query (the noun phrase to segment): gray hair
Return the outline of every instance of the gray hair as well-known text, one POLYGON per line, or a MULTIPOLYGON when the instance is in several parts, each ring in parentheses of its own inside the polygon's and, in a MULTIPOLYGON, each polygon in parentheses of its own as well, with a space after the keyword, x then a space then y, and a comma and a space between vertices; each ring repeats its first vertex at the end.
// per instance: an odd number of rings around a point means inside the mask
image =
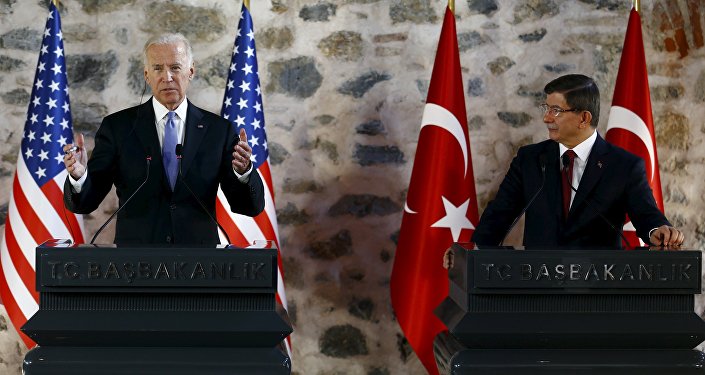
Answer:
POLYGON ((147 51, 150 46, 155 45, 160 45, 175 44, 182 43, 185 48, 189 68, 193 63, 193 54, 191 45, 187 38, 183 34, 179 33, 165 33, 153 36, 145 43, 143 50, 143 56, 144 66, 146 67, 148 63, 147 51))

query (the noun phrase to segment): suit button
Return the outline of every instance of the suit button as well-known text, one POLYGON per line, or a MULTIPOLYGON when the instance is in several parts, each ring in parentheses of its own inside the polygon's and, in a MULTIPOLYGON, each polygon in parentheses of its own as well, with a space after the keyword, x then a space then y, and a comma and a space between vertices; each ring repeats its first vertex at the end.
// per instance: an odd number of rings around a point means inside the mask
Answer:
POLYGON ((176 204, 172 204, 174 203, 170 204, 169 208, 171 209, 169 210, 173 210, 172 211, 176 209, 176 204))
POLYGON ((170 236, 166 236, 166 241, 167 243, 171 243, 172 241, 172 237, 170 236))

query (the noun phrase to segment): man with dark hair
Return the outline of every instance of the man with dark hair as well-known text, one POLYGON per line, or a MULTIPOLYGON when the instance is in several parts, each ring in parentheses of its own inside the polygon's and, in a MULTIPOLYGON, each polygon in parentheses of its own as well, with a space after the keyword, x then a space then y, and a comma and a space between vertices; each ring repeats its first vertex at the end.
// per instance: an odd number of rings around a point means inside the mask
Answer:
POLYGON ((596 131, 600 107, 599 89, 592 79, 584 75, 572 74, 560 77, 548 83, 544 89, 547 98, 540 106, 550 139, 520 148, 499 188, 496 197, 486 208, 474 233, 472 240, 480 247, 500 245, 514 221, 527 205, 523 243, 528 247, 566 247, 621 248, 621 230, 627 214, 635 227, 638 236, 649 245, 676 247, 684 242, 684 235, 671 225, 657 207, 645 173, 644 160, 603 140, 596 131))
POLYGON ((64 186, 64 201, 67 208, 76 213, 88 214, 95 210, 114 184, 122 211, 118 214, 115 238, 116 244, 190 244, 213 245, 219 243, 218 228, 212 219, 215 215, 216 195, 220 187, 233 212, 256 217, 264 208, 264 195, 263 184, 250 159, 252 150, 248 144, 244 129, 240 129, 239 136, 232 124, 219 116, 199 108, 186 99, 186 92, 195 73, 192 51, 189 41, 181 34, 168 33, 153 37, 144 44, 144 80, 152 88, 152 98, 145 103, 107 116, 96 133, 94 150, 89 161, 83 145, 83 136, 77 137, 75 149, 71 143, 65 146, 64 162, 69 174, 64 186))

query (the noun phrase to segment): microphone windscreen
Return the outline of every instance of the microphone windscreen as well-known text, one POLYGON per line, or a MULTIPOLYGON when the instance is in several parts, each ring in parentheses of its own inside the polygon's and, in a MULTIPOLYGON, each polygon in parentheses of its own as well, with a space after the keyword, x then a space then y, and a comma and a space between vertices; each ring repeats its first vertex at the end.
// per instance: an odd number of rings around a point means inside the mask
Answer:
POLYGON ((567 153, 567 152, 561 156, 562 166, 563 168, 567 168, 570 162, 569 157, 567 153))

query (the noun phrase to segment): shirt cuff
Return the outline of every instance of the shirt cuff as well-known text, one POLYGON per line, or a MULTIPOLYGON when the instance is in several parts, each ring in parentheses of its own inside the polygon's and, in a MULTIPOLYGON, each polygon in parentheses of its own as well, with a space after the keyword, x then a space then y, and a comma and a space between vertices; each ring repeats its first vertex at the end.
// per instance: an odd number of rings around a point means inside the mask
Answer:
POLYGON ((73 189, 74 193, 80 193, 82 189, 82 187, 86 180, 87 176, 87 169, 84 174, 77 180, 74 179, 70 174, 68 175, 70 183, 73 189))
POLYGON ((253 163, 250 163, 250 167, 245 173, 241 175, 234 169, 232 169, 240 183, 246 184, 249 182, 249 178, 251 173, 253 170, 253 163))

